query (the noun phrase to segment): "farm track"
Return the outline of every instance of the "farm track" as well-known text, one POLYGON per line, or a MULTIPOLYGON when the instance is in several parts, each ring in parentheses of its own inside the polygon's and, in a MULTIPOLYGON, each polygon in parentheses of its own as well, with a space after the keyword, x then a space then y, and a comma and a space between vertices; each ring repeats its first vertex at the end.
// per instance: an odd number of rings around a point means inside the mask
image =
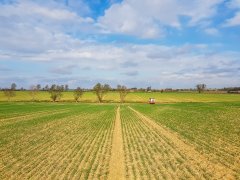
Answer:
POLYGON ((120 112, 120 107, 118 107, 117 110, 115 123, 113 136, 112 149, 111 154, 110 167, 108 179, 112 180, 113 179, 117 180, 121 180, 125 179, 125 175, 124 158, 123 144, 122 135, 121 123, 120 112))
MULTIPOLYGON (((112 135, 112 124, 113 120, 111 117, 113 113, 105 111, 99 111, 101 112, 91 114, 87 113, 81 113, 81 114, 68 117, 52 122, 47 123, 40 127, 34 132, 30 131, 30 134, 22 138, 22 143, 18 144, 18 151, 22 152, 18 155, 21 157, 15 157, 13 153, 6 149, 0 149, 2 159, 0 162, 0 172, 2 179, 50 179, 58 177, 58 179, 106 179, 108 173, 111 149, 112 135), (34 139, 37 144, 33 146, 28 140, 34 139)), ((15 144, 8 144, 9 148, 13 147, 15 144)))
POLYGON ((185 157, 186 164, 188 164, 193 168, 192 171, 199 169, 195 172, 198 177, 202 177, 207 176, 204 178, 225 179, 234 179, 234 172, 230 169, 222 164, 218 163, 214 163, 209 160, 210 159, 206 157, 195 150, 194 146, 188 144, 184 141, 176 134, 154 122, 154 121, 142 114, 134 109, 130 107, 129 107, 142 121, 145 124, 153 129, 174 147, 176 147, 174 148, 180 152, 177 153, 182 153, 183 157, 185 157))

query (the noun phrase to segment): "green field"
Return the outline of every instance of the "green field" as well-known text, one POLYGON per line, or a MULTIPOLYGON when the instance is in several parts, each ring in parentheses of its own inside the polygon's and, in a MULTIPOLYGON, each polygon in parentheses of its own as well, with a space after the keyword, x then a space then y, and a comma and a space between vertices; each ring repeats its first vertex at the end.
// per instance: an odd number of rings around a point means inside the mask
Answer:
MULTIPOLYGON (((200 102, 192 103, 186 102, 157 104, 153 105, 136 103, 118 104, 75 103, 13 102, 0 102, 0 179, 110 179, 109 175, 115 169, 122 170, 123 175, 116 174, 116 178, 123 179, 234 179, 240 178, 240 108, 239 95, 180 94, 153 94, 158 98, 164 98, 163 103, 172 97, 177 101, 184 97, 190 97, 195 100, 208 101, 220 101, 218 102, 200 102), (114 153, 112 150, 122 147, 122 156, 114 153), (115 130, 121 130, 121 137, 116 137, 115 130), (113 158, 119 159, 115 162, 111 162, 113 158), (118 111, 120 119, 115 117, 118 111), (223 102, 232 100, 231 102, 223 102)), ((147 98, 149 94, 133 93, 128 96, 147 98)), ((110 93, 108 99, 114 98, 117 94, 110 93)), ((94 94, 87 93, 85 97, 94 97, 94 94)))
POLYGON ((73 178, 77 179, 90 177, 95 178, 107 176, 108 172, 109 161, 111 146, 112 129, 115 116, 115 106, 109 105, 104 106, 84 105, 60 105, 38 104, 1 104, 0 125, 0 152, 1 156, 0 167, 0 179, 5 179, 14 178, 19 179, 32 178, 36 179, 40 178, 44 179, 49 178, 59 177, 71 179, 73 178))
MULTIPOLYGON (((240 94, 218 94, 202 93, 200 94, 196 92, 164 92, 166 93, 154 92, 149 93, 147 92, 130 92, 126 97, 126 102, 148 102, 149 97, 155 98, 157 103, 164 103, 187 102, 225 102, 240 101, 240 94)), ((32 101, 32 97, 28 91, 16 91, 16 96, 12 98, 11 97, 11 101, 32 101)), ((80 101, 85 102, 98 102, 96 95, 92 92, 85 92, 80 100, 80 101)), ((105 102, 118 102, 120 101, 119 94, 118 92, 109 92, 104 98, 105 102)), ((51 101, 49 93, 45 91, 41 91, 36 95, 35 100, 38 101, 51 101)), ((60 101, 74 101, 73 94, 73 92, 63 92, 63 95, 60 101)), ((8 101, 7 97, 6 97, 2 91, 0 91, 0 101, 8 101)))

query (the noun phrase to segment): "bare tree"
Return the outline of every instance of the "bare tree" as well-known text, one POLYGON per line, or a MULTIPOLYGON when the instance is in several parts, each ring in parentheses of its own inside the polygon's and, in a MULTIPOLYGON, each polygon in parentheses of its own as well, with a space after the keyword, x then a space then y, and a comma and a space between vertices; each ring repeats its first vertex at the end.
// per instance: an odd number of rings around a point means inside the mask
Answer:
POLYGON ((30 89, 29 93, 32 98, 33 101, 35 101, 35 98, 39 91, 38 86, 34 86, 34 85, 30 87, 30 89))
POLYGON ((103 101, 103 98, 108 92, 111 88, 110 85, 106 84, 103 85, 99 83, 97 83, 93 88, 93 89, 95 92, 100 103, 101 102, 103 101))
POLYGON ((206 84, 197 84, 196 86, 197 90, 199 93, 203 92, 206 88, 206 84))
POLYGON ((75 101, 78 102, 79 100, 79 98, 81 98, 83 94, 84 91, 82 91, 84 90, 79 87, 77 87, 74 91, 74 95, 73 93, 75 101))
POLYGON ((47 84, 44 88, 45 91, 48 91, 49 90, 49 86, 47 84))
POLYGON ((61 96, 62 98, 62 94, 63 90, 62 87, 57 85, 53 84, 49 90, 50 96, 50 97, 53 101, 54 102, 58 100, 60 100, 61 96))
POLYGON ((36 87, 38 91, 41 89, 41 85, 39 84, 38 83, 36 87))
POLYGON ((69 89, 69 87, 66 83, 65 87, 65 91, 68 91, 69 89))
POLYGON ((151 86, 149 86, 148 88, 147 86, 147 90, 146 88, 147 92, 151 92, 151 86))
POLYGON ((11 86, 11 90, 15 91, 17 86, 16 83, 12 83, 11 86))
POLYGON ((129 92, 129 91, 126 86, 120 85, 117 86, 117 91, 119 92, 121 103, 124 103, 125 99, 125 98, 129 92))
POLYGON ((4 94, 7 98, 9 102, 11 98, 15 96, 16 96, 16 94, 14 90, 12 89, 6 89, 4 90, 4 94))

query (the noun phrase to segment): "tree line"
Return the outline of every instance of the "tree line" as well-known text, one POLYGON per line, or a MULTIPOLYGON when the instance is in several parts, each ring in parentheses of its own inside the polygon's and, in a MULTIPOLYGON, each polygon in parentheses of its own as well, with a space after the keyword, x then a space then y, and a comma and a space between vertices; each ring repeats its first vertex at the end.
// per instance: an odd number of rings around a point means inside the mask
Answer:
MULTIPOLYGON (((66 83, 66 85, 60 85, 52 84, 51 86, 47 85, 42 88, 40 84, 36 84, 38 85, 32 85, 29 90, 29 93, 32 98, 33 101, 37 100, 36 99, 37 94, 41 91, 48 91, 50 95, 50 97, 53 102, 58 101, 60 100, 63 95, 64 90, 65 91, 69 91, 69 87, 66 83)), ((92 89, 92 90, 96 95, 99 102, 103 102, 104 97, 109 91, 113 90, 118 92, 121 103, 124 103, 126 97, 129 92, 132 91, 136 90, 138 88, 134 88, 128 89, 126 86, 122 85, 117 85, 116 89, 111 88, 111 86, 107 84, 105 84, 97 83, 92 89)), ((8 101, 16 95, 17 86, 16 83, 12 83, 10 87, 11 88, 8 88, 2 89, 4 93, 5 96, 7 97, 8 101)), ((79 102, 82 96, 85 91, 81 87, 77 87, 77 88, 73 90, 73 97, 76 102, 79 102)), ((206 90, 206 84, 197 84, 196 86, 196 90, 200 93, 201 93, 206 90)), ((143 89, 141 88, 140 90, 148 92, 156 92, 150 88, 152 87, 147 87, 147 89, 143 89)), ((162 93, 166 91, 168 91, 168 89, 163 90, 162 88, 160 91, 162 93)))
MULTIPOLYGON (((59 101, 63 95, 63 92, 69 90, 68 85, 58 85, 54 84, 50 86, 46 85, 45 87, 41 89, 41 85, 40 84, 36 85, 30 86, 29 93, 32 99, 32 101, 36 101, 37 94, 42 90, 47 91, 48 91, 50 95, 50 99, 54 102, 59 101)), ((95 94, 96 94, 97 98, 100 103, 104 101, 103 100, 106 94, 112 89, 110 85, 106 84, 97 83, 92 89, 95 94)), ((16 96, 17 85, 14 83, 12 83, 10 88, 7 88, 3 89, 4 95, 7 97, 8 101, 15 96, 16 96)), ((124 103, 126 97, 129 92, 129 90, 126 86, 122 85, 118 85, 116 89, 119 93, 119 95, 121 103, 124 103)), ((73 90, 73 99, 77 102, 79 102, 81 98, 85 91, 81 87, 77 87, 77 88, 73 90)))

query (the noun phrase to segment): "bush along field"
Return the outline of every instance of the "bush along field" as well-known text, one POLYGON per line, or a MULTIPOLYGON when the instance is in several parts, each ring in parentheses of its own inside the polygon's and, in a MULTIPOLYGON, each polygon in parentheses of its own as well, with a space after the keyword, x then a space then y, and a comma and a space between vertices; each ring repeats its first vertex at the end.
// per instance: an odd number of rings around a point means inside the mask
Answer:
POLYGON ((177 103, 157 104, 153 105, 136 103, 117 104, 95 103, 58 103, 8 102, 0 103, 0 179, 240 179, 240 102, 231 102, 205 102, 191 103, 187 102, 177 103))

